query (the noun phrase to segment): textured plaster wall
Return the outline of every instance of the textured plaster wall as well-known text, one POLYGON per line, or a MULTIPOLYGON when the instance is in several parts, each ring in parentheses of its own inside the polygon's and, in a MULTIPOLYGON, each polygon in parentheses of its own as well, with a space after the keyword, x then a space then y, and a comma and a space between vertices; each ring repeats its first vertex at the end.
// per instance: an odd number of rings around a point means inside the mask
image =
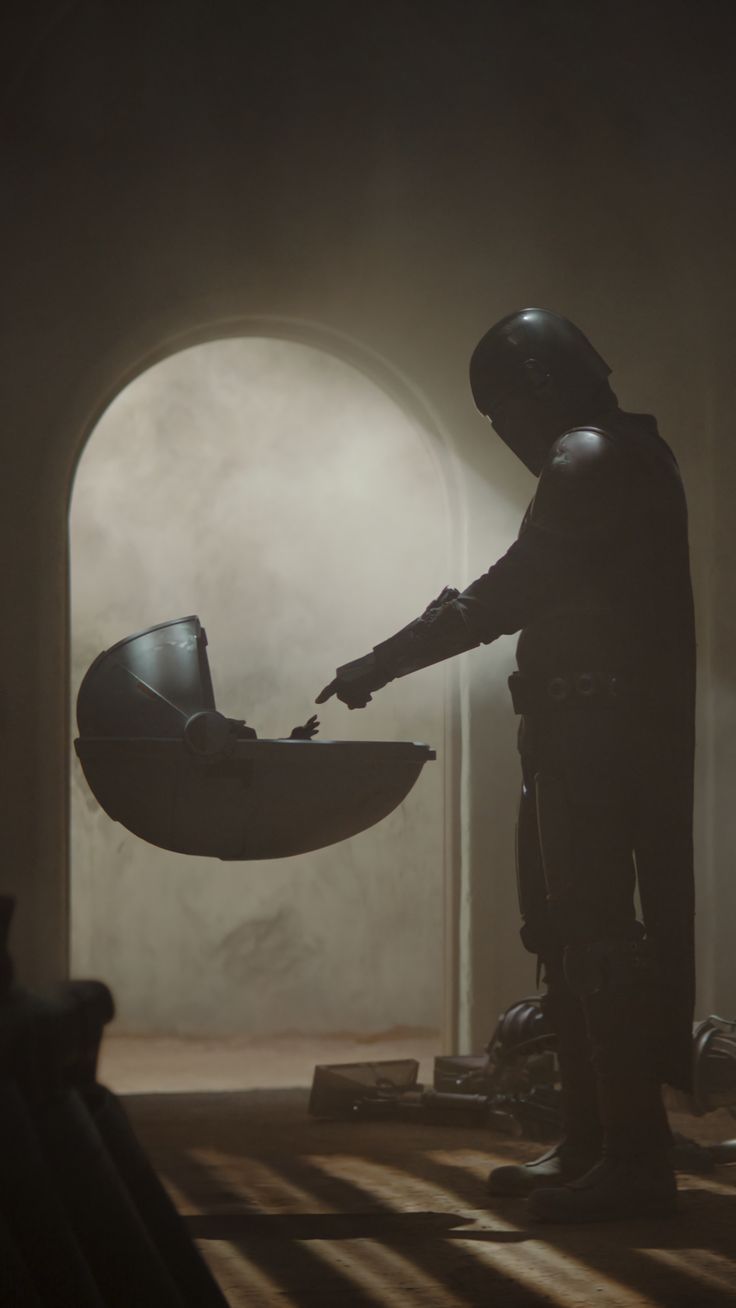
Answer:
MULTIPOLYGON (((334 356, 293 342, 248 338, 215 342, 178 353, 137 378, 110 406, 93 433, 77 472, 71 515, 73 689, 98 651, 144 626, 195 611, 206 625, 216 702, 227 715, 242 716, 264 736, 284 735, 314 712, 313 700, 339 662, 355 657, 418 613, 449 577, 450 530, 446 490, 427 433, 370 379, 334 356)), ((445 670, 437 668, 389 687, 363 712, 350 712, 333 699, 320 710, 323 737, 426 740, 439 751, 404 804, 383 823, 347 842, 292 859, 237 864, 180 856, 153 848, 112 822, 95 803, 75 757, 72 767, 72 969, 77 974, 104 975, 116 993, 120 1029, 188 1032, 377 1031, 397 1024, 439 1026, 443 964, 445 670)))

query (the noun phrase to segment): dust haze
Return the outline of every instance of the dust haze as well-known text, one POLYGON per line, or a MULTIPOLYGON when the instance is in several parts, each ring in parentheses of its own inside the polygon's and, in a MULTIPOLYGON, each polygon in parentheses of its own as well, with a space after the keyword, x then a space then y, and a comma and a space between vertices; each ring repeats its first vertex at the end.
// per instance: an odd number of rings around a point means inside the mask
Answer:
MULTIPOLYGON (((72 505, 73 696, 89 663, 103 648, 148 625, 196 612, 207 629, 216 705, 225 714, 244 718, 263 736, 281 736, 314 712, 313 699, 340 663, 358 656, 413 618, 445 584, 459 582, 449 572, 450 539, 444 490, 424 432, 371 380, 344 362, 313 348, 288 342, 249 338, 211 343, 181 352, 148 371, 122 392, 102 418, 79 465, 72 505)), ((118 1029, 185 1033, 366 1032, 402 1024, 431 1027, 438 1025, 442 971, 442 920, 444 668, 433 668, 387 687, 364 712, 350 712, 334 700, 321 707, 322 737, 426 741, 439 750, 403 806, 382 823, 348 842, 293 859, 236 864, 179 856, 148 846, 108 819, 94 801, 74 759, 72 834, 72 945, 74 973, 103 976, 118 999, 118 1029)))

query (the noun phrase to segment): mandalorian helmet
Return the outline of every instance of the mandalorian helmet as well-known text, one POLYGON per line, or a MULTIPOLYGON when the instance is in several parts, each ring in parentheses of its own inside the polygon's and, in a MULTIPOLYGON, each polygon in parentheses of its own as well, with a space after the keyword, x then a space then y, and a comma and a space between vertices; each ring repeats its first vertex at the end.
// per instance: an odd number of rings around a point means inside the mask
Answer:
POLYGON ((489 330, 474 350, 470 364, 470 383, 475 402, 479 410, 490 419, 499 436, 534 474, 538 476, 551 445, 567 430, 591 420, 591 402, 612 371, 580 330, 567 319, 549 310, 528 308, 506 316, 489 330))

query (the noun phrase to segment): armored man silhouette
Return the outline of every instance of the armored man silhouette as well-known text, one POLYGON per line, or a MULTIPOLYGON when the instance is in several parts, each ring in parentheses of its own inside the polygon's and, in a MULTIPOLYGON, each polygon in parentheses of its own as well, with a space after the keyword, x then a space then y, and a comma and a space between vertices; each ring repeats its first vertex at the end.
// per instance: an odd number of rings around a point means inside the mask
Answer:
POLYGON ((547 310, 527 309, 504 318, 484 336, 471 357, 470 380, 477 407, 539 482, 516 541, 500 560, 462 592, 446 588, 418 619, 363 657, 340 668, 317 702, 335 695, 351 708, 363 707, 388 681, 518 630, 517 667, 509 681, 515 712, 520 715, 521 798, 518 822, 518 869, 523 945, 540 959, 546 986, 545 1009, 558 1038, 564 1134, 561 1144, 536 1162, 495 1168, 487 1182, 494 1195, 528 1195, 532 1214, 551 1221, 597 1220, 674 1210, 676 1191, 661 1083, 689 1089, 694 986, 692 827, 695 646, 685 498, 676 461, 650 416, 623 412, 608 382, 609 367, 573 323, 547 310), (637 881, 643 922, 635 916, 637 881))

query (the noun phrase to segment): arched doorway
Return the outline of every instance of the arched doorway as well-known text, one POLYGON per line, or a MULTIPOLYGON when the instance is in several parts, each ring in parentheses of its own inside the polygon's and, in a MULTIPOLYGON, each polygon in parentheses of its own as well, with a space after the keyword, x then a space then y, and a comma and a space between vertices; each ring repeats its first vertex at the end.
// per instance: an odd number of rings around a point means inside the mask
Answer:
MULTIPOLYGON (((137 377, 104 412, 80 461, 71 508, 72 646, 73 691, 98 650, 142 626, 195 611, 207 626, 218 707, 246 719, 263 735, 281 735, 312 712, 314 697, 337 663, 355 656, 414 616, 451 574, 448 500, 426 430, 365 373, 325 350, 291 340, 252 336, 210 341, 173 354, 137 377)), ((438 1028, 442 1003, 445 824, 445 669, 435 668, 386 689, 364 713, 351 713, 333 702, 322 713, 324 736, 427 740, 441 751, 402 810, 360 838, 296 859, 240 866, 178 857, 139 842, 99 811, 74 764, 72 791, 72 970, 106 976, 117 995, 121 1029, 181 1034, 376 1031, 396 1026, 438 1028)))

